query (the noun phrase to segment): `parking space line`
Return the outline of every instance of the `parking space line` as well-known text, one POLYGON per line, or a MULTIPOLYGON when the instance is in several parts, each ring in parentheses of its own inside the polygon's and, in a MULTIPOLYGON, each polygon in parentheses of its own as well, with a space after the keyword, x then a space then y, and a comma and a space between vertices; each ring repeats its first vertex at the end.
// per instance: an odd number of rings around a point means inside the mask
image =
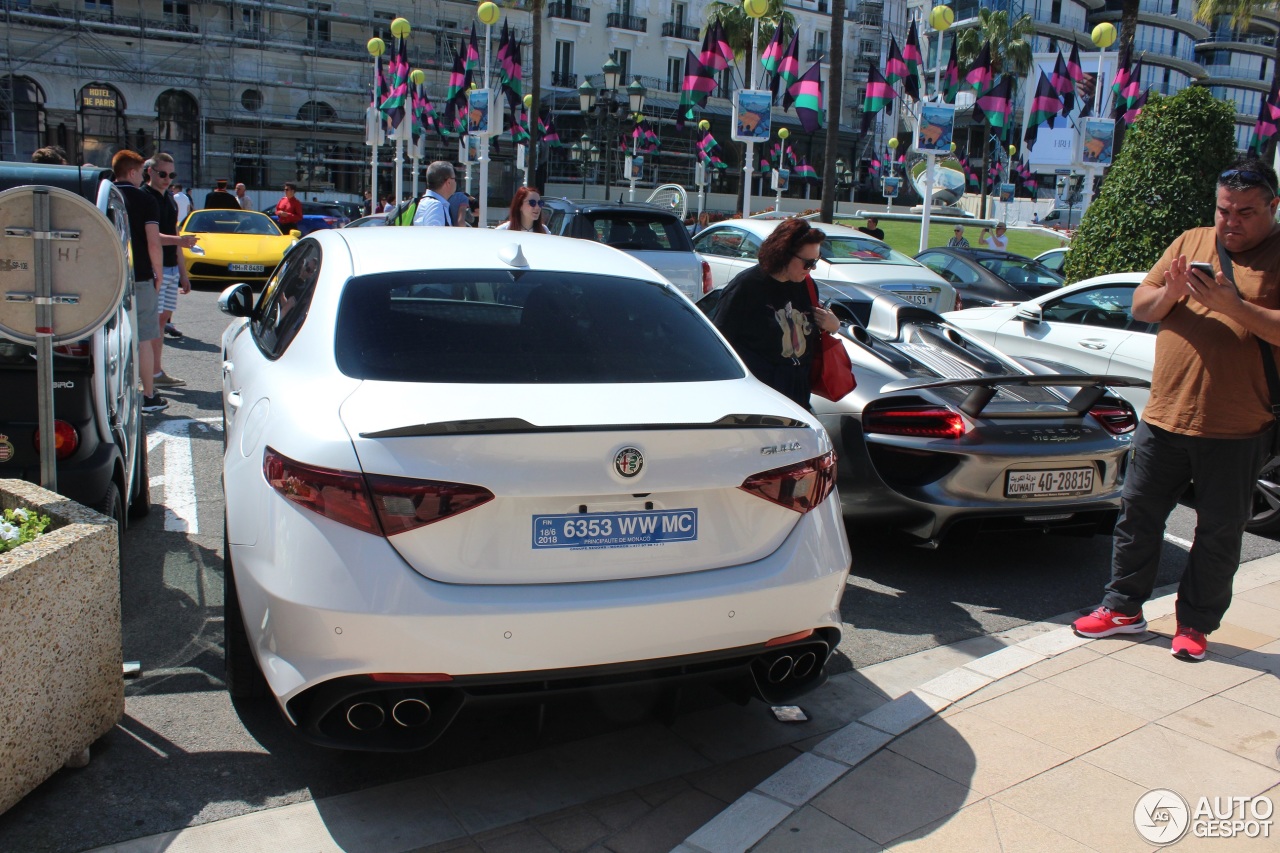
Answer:
MULTIPOLYGON (((220 419, 207 418, 197 419, 183 418, 159 423, 147 436, 148 452, 163 444, 164 450, 164 472, 162 480, 165 493, 165 531, 199 534, 197 493, 191 447, 191 430, 195 428, 206 433, 211 427, 218 428, 220 419)), ((162 479, 158 477, 151 482, 162 479)))

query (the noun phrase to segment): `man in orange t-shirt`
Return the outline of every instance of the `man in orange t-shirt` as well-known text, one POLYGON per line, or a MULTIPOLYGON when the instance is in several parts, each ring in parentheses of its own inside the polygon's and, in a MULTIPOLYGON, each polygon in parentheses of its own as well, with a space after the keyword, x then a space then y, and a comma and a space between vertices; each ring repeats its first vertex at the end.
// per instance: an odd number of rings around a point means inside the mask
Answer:
POLYGON ((1205 635, 1217 630, 1231 600, 1233 578, 1238 566, 1245 524, 1251 516, 1254 484, 1270 454, 1275 422, 1258 339, 1270 345, 1274 357, 1280 339, 1280 228, 1275 222, 1278 200, 1276 171, 1255 157, 1244 157, 1218 177, 1214 227, 1192 229, 1177 237, 1134 293, 1132 314, 1137 320, 1159 324, 1150 398, 1135 436, 1113 543, 1112 575, 1099 608, 1074 622, 1076 634, 1092 638, 1146 631, 1141 607, 1154 590, 1166 520, 1190 482, 1195 482, 1197 521, 1195 537, 1178 591, 1176 634, 1171 641, 1171 653, 1184 660, 1203 660, 1207 646, 1205 635), (1225 248, 1234 282, 1223 270, 1217 245, 1225 248), (1191 268, 1195 261, 1211 264, 1213 276, 1191 268))

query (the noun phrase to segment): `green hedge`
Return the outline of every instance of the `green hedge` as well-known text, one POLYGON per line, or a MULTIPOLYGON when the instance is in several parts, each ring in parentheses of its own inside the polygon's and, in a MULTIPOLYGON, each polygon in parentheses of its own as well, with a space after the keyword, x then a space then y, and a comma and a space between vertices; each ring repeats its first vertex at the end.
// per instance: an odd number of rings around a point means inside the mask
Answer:
POLYGON ((1127 130, 1121 151, 1111 167, 1073 242, 1064 271, 1068 282, 1108 273, 1149 270, 1176 236, 1190 228, 1213 224, 1217 176, 1235 159, 1234 109, 1224 101, 1213 98, 1204 87, 1189 87, 1168 98, 1152 93, 1137 122, 1127 130))

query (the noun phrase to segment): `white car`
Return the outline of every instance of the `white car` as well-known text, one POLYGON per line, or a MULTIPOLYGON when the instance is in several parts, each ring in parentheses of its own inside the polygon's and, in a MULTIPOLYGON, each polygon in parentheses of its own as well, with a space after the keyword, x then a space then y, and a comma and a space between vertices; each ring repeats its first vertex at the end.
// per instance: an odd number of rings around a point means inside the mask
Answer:
MULTIPOLYGON (((880 289, 939 313, 955 309, 958 303, 955 288, 944 279, 918 262, 865 233, 845 226, 814 222, 828 236, 821 246, 818 264, 811 274, 815 281, 850 282, 880 289)), ((740 272, 756 264, 758 252, 763 242, 783 220, 752 219, 727 220, 717 223, 698 233, 694 240, 694 248, 709 265, 712 288, 723 288, 740 272)))
POLYGON ((1061 275, 1065 265, 1067 254, 1070 250, 1070 247, 1057 247, 1043 252, 1035 257, 1034 260, 1052 271, 1061 275))
MULTIPOLYGON (((1090 374, 1131 376, 1150 382, 1155 352, 1155 325, 1135 320, 1131 312, 1133 291, 1147 273, 1133 272, 1098 276, 1018 304, 1005 303, 944 314, 946 319, 1007 354, 1068 365, 1090 374)), ((1150 394, 1148 388, 1116 388, 1140 415, 1150 394)))
POLYGON ((721 681, 776 703, 816 685, 841 632, 839 605, 851 560, 835 484, 835 449, 816 418, 756 381, 700 311, 646 264, 609 246, 545 235, 457 229, 372 228, 316 231, 289 252, 255 303, 247 284, 225 290, 220 304, 235 319, 222 337, 225 430, 227 683, 232 695, 272 694, 293 726, 314 743, 353 749, 408 750, 430 745, 466 704, 646 682, 721 681))
MULTIPOLYGON (((1008 354, 1068 365, 1090 374, 1108 374, 1134 377, 1150 381, 1153 369, 1158 325, 1135 320, 1131 312, 1133 292, 1147 273, 1133 272, 1098 276, 1018 305, 1002 305, 964 310, 946 315, 948 320, 1008 354)), ((1280 457, 1267 463, 1255 487, 1252 517, 1245 527, 1249 532, 1270 537, 1280 532, 1280 457)), ((1115 388, 1141 414, 1149 395, 1148 388, 1115 388)))

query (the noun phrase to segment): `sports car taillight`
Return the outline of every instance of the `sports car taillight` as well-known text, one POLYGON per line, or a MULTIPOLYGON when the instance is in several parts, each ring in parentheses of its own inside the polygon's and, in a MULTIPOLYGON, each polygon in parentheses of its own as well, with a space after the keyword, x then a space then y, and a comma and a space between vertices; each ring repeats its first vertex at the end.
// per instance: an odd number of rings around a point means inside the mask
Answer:
POLYGON ((836 457, 834 452, 829 452, 824 455, 795 464, 755 474, 744 481, 740 488, 759 497, 794 511, 804 514, 820 505, 830 494, 835 485, 836 477, 836 457))
POLYGON ((1108 432, 1114 435, 1121 435, 1129 433, 1136 429, 1138 420, 1135 413, 1130 408, 1111 405, 1097 405, 1090 409, 1090 414, 1094 416, 1108 432))
POLYGON ((942 438, 961 438, 968 430, 968 424, 959 414, 943 407, 918 406, 864 411, 862 422, 864 432, 919 437, 942 438))
POLYGON ((481 487, 464 484, 348 472, 303 464, 287 458, 268 447, 264 453, 263 470, 268 483, 287 500, 332 520, 371 534, 390 536, 424 526, 478 506, 494 498, 490 491, 481 487))
POLYGON ((714 283, 712 278, 710 265, 706 260, 701 260, 702 280, 702 294, 710 293, 714 288, 714 283))

